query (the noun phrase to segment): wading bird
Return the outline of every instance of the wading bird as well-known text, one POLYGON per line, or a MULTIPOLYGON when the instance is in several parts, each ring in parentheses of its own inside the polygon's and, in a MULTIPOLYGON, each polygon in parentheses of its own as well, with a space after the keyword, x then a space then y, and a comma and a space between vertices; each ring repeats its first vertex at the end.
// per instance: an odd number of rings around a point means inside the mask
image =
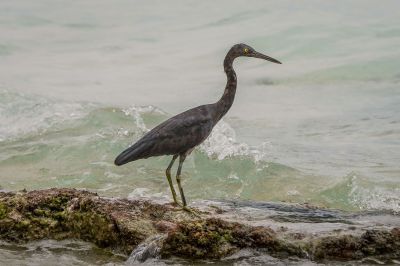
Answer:
POLYGON ((165 121, 151 130, 134 144, 119 154, 115 160, 115 165, 122 165, 135 160, 152 157, 152 156, 173 155, 172 159, 166 170, 166 174, 174 202, 178 205, 188 210, 186 201, 181 183, 181 170, 186 157, 192 152, 194 148, 203 142, 210 134, 213 128, 232 106, 236 92, 237 82, 236 74, 232 66, 234 59, 241 56, 258 58, 281 64, 278 60, 257 52, 252 48, 245 44, 235 44, 228 52, 224 60, 224 70, 227 76, 227 83, 222 97, 215 103, 199 106, 179 114, 165 121), (178 202, 171 177, 171 167, 179 156, 179 165, 177 170, 176 179, 180 194, 183 206, 178 202))

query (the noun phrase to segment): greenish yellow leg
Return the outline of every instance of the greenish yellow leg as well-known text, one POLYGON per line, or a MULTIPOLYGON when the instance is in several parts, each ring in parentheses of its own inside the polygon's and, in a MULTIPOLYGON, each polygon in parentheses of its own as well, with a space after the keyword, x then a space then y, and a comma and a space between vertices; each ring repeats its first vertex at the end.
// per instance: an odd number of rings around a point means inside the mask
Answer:
POLYGON ((194 209, 192 208, 190 208, 186 206, 185 206, 181 208, 183 209, 183 210, 190 213, 199 218, 201 218, 200 213, 194 209))
POLYGON ((171 175, 170 171, 175 161, 178 156, 179 155, 174 155, 167 169, 166 170, 166 174, 168 182, 170 186, 170 188, 173 198, 174 202, 180 206, 182 205, 177 201, 177 199, 175 189, 174 189, 171 177, 171 175))
POLYGON ((187 156, 181 155, 179 159, 179 164, 177 172, 176 178, 180 193, 184 209, 187 205, 186 200, 184 194, 183 189, 181 185, 181 171, 183 163, 186 157, 187 156))

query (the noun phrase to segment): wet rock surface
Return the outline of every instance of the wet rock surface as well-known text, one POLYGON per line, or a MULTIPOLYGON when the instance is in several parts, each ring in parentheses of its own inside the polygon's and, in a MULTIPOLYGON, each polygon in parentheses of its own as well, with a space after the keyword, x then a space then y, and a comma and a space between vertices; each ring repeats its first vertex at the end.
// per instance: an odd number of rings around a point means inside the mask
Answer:
POLYGON ((100 197, 94 193, 80 190, 55 188, 46 190, 11 192, 0 192, 0 240, 18 243, 42 239, 79 239, 93 243, 100 247, 109 249, 115 252, 129 255, 134 249, 143 250, 137 256, 140 261, 146 260, 146 256, 158 256, 166 258, 172 256, 196 259, 219 259, 230 256, 242 250, 253 249, 275 257, 293 257, 304 258, 316 261, 337 260, 359 260, 367 258, 374 258, 386 261, 400 258, 400 227, 389 225, 375 226, 356 221, 366 219, 352 214, 351 218, 338 217, 335 211, 324 210, 318 211, 315 207, 286 205, 282 208, 275 204, 256 206, 262 215, 274 208, 270 216, 260 218, 248 217, 245 212, 249 207, 242 203, 234 205, 230 203, 216 207, 207 204, 200 208, 201 218, 170 204, 141 199, 133 200, 100 197), (293 210, 284 220, 278 212, 287 208, 293 210), (297 211, 303 218, 299 221, 298 216, 290 220, 297 211), (151 250, 144 245, 151 240, 151 250), (330 222, 332 226, 320 226, 330 222), (310 215, 310 221, 305 220, 310 215))

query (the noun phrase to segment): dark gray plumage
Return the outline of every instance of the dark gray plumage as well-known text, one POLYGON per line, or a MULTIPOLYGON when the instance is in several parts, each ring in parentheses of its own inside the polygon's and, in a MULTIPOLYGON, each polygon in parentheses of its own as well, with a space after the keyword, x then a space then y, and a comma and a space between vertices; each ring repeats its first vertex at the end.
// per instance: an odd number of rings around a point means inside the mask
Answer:
POLYGON ((173 197, 175 203, 179 204, 176 198, 176 194, 173 186, 170 174, 170 170, 175 160, 179 155, 179 165, 176 177, 182 200, 183 206, 187 206, 180 180, 181 169, 186 156, 190 154, 193 149, 204 141, 210 134, 213 128, 217 123, 227 112, 233 103, 236 91, 237 81, 235 72, 232 65, 235 58, 242 56, 261 58, 276 63, 281 64, 279 61, 270 57, 257 52, 252 48, 245 44, 236 44, 230 49, 225 58, 224 63, 224 70, 227 76, 227 84, 220 100, 215 103, 199 106, 179 114, 165 121, 151 130, 134 144, 115 158, 115 165, 122 165, 135 160, 156 156, 167 155, 173 155, 173 159, 166 170, 167 177, 173 197))

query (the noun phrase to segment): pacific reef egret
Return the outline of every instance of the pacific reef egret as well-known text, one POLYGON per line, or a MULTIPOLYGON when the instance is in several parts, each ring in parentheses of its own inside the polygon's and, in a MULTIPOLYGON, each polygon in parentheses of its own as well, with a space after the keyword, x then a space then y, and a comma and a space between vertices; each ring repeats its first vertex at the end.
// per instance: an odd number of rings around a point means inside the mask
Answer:
POLYGON ((176 179, 184 209, 188 209, 181 183, 181 170, 186 157, 192 152, 194 148, 203 142, 210 134, 213 128, 218 122, 228 111, 233 103, 237 86, 237 77, 232 65, 235 58, 242 56, 260 58, 275 63, 282 64, 279 61, 256 51, 251 47, 245 44, 236 44, 228 52, 224 60, 224 70, 227 76, 227 83, 222 97, 215 103, 199 106, 179 114, 165 121, 154 128, 146 134, 134 144, 119 154, 115 160, 115 165, 119 166, 135 160, 164 155, 173 155, 172 159, 166 170, 166 176, 168 180, 173 199, 177 205, 182 206, 177 200, 176 193, 172 182, 170 169, 179 155, 179 165, 177 170, 176 179))

